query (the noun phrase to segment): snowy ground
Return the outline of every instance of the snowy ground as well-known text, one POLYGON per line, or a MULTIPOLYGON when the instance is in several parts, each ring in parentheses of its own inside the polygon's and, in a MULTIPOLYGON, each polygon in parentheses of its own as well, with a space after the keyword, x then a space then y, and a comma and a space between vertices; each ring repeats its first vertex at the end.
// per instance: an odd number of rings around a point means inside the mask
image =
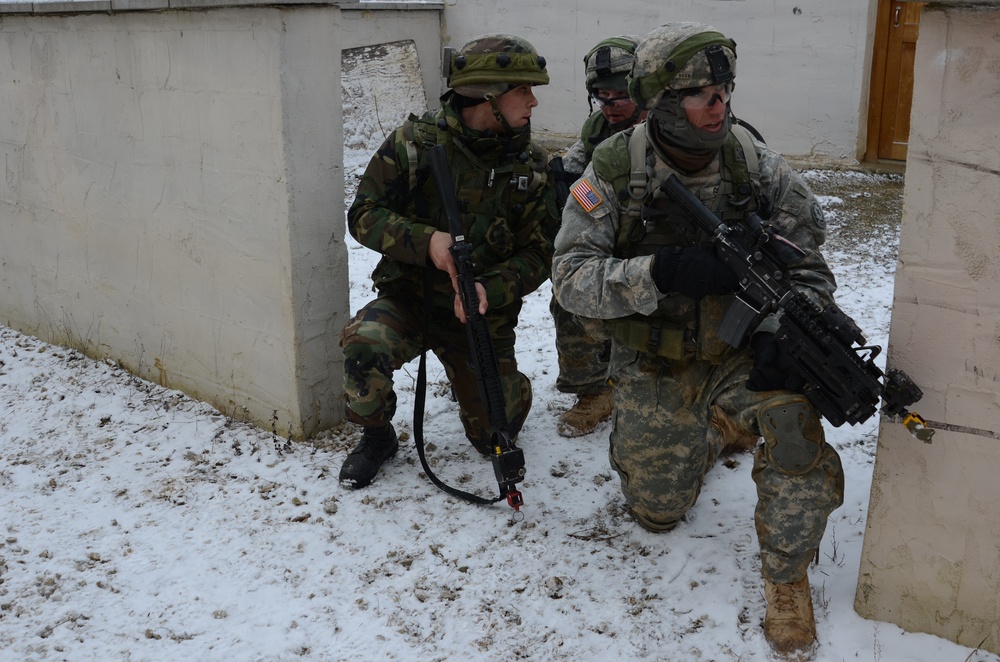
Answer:
MULTIPOLYGON (((413 445, 406 442, 370 488, 352 492, 339 487, 336 472, 358 433, 348 426, 301 445, 228 418, 202 403, 140 380, 115 366, 0 328, 0 661, 319 660, 704 660, 758 662, 769 659, 760 627, 764 609, 752 516, 755 498, 750 455, 731 456, 713 470, 688 520, 668 534, 649 534, 630 521, 606 457, 608 426, 587 437, 567 441, 556 434, 557 415, 572 399, 555 391, 556 365, 546 286, 528 297, 518 330, 519 359, 534 385, 535 406, 519 439, 526 456, 523 521, 515 522, 507 505, 473 506, 440 492, 423 477, 413 445)), ((832 515, 818 563, 810 569, 822 661, 998 662, 999 657, 858 617, 853 607, 875 446, 876 421, 852 428, 828 429, 828 438, 841 452, 848 478, 845 504, 832 515)), ((900 182, 856 173, 809 173, 818 191, 836 184, 843 193, 823 197, 831 218, 830 258, 840 282, 839 301, 876 343, 886 343, 896 236, 894 223, 876 222, 858 231, 851 209, 866 200, 865 187, 900 182)), ((425 428, 434 471, 449 484, 493 497, 496 487, 490 465, 466 444, 440 365, 431 362, 425 428)), ((352 307, 368 298, 372 253, 350 244, 352 307)), ((401 406, 396 429, 409 433, 416 368, 410 364, 398 376, 401 406)))

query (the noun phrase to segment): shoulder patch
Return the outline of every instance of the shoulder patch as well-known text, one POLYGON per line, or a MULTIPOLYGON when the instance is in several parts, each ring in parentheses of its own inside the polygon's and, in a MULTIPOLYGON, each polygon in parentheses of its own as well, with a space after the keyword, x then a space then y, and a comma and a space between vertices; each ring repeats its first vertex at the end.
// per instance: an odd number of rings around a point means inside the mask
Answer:
POLYGON ((572 188, 570 192, 585 211, 589 213, 595 209, 603 200, 586 179, 580 179, 572 188))
POLYGON ((811 207, 811 215, 813 220, 818 227, 822 229, 826 229, 825 215, 818 201, 813 200, 811 207))

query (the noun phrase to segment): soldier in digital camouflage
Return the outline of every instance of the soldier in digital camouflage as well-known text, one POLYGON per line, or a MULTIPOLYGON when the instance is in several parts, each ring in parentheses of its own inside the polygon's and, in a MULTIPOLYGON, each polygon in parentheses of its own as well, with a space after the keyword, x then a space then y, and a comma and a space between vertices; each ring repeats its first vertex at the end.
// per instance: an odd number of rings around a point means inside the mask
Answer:
POLYGON ((695 23, 671 23, 653 30, 639 42, 628 88, 633 101, 650 112, 646 122, 603 141, 569 197, 555 245, 552 288, 560 304, 573 314, 600 320, 613 341, 609 371, 615 393, 609 456, 634 519, 649 531, 669 532, 696 503, 706 474, 724 449, 756 449, 752 474, 758 497, 755 518, 767 606, 763 634, 778 657, 791 660, 810 659, 815 651, 815 625, 808 578, 809 561, 816 556, 830 513, 842 504, 844 477, 838 453, 826 443, 819 415, 797 388, 787 351, 775 341, 776 316, 765 317, 738 349, 717 338, 718 326, 739 285, 734 273, 716 256, 711 239, 668 204, 658 187, 671 173, 725 223, 740 223, 753 211, 805 253, 786 270, 793 288, 818 305, 832 303, 836 282, 819 249, 825 238, 824 215, 813 193, 783 159, 734 121, 729 107, 735 78, 736 44, 713 28, 695 23))
MULTIPOLYGON (((646 112, 638 107, 626 92, 626 76, 631 71, 638 37, 628 35, 603 39, 584 56, 588 103, 592 112, 582 127, 579 140, 572 144, 563 155, 553 159, 553 174, 561 211, 568 195, 568 188, 579 178, 590 161, 595 147, 615 133, 629 128, 645 118, 646 112)), ((611 342, 595 326, 562 308, 553 295, 549 307, 555 324, 558 365, 557 390, 577 395, 576 402, 561 415, 557 430, 563 437, 577 437, 592 433, 600 423, 610 418, 612 409, 612 394, 606 379, 611 342)))
POLYGON ((532 87, 549 83, 544 60, 529 42, 513 35, 493 34, 473 38, 456 53, 446 50, 449 89, 441 98, 442 108, 411 118, 388 137, 368 164, 348 215, 348 230, 361 244, 383 254, 371 277, 377 297, 361 308, 341 333, 345 362, 345 393, 348 420, 363 426, 363 437, 341 467, 340 482, 353 489, 369 485, 382 465, 398 451, 398 438, 391 423, 398 405, 393 383, 393 372, 429 348, 441 360, 457 400, 466 437, 483 454, 490 452, 490 425, 481 402, 464 323, 465 317, 457 291, 457 271, 449 249, 453 241, 426 159, 427 150, 439 144, 445 149, 460 208, 465 239, 472 244, 480 313, 488 322, 498 361, 510 435, 516 437, 531 407, 532 395, 530 380, 518 370, 514 352, 515 329, 524 296, 536 290, 550 275, 552 242, 558 223, 554 192, 548 177, 547 153, 531 139, 530 116, 537 103, 532 87))

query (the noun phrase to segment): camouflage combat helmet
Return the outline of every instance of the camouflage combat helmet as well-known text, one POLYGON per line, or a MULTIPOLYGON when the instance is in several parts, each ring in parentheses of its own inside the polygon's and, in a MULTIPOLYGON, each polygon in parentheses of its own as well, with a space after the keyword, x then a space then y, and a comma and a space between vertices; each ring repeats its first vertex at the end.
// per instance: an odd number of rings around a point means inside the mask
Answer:
POLYGON ((667 90, 679 90, 734 81, 736 71, 736 43, 708 25, 690 22, 666 23, 645 35, 635 49, 636 62, 628 81, 628 91, 635 102, 644 109, 654 108, 667 90))
POLYGON ((586 89, 589 94, 594 94, 596 89, 619 90, 627 90, 627 75, 631 72, 635 57, 635 52, 638 38, 630 35, 607 38, 600 42, 590 50, 584 58, 586 69, 586 89))
POLYGON ((650 125, 676 145, 693 150, 715 149, 724 142, 729 126, 729 113, 727 113, 725 130, 711 135, 696 129, 687 121, 685 112, 681 107, 681 90, 723 84, 733 85, 736 72, 736 43, 710 26, 692 22, 667 23, 653 30, 641 39, 636 49, 636 61, 628 80, 628 93, 639 107, 650 111, 650 125))
POLYGON ((456 52, 446 47, 443 60, 447 85, 458 94, 473 99, 484 99, 501 95, 512 87, 523 84, 544 85, 550 83, 545 60, 527 40, 513 35, 497 33, 478 36, 469 41, 456 52))

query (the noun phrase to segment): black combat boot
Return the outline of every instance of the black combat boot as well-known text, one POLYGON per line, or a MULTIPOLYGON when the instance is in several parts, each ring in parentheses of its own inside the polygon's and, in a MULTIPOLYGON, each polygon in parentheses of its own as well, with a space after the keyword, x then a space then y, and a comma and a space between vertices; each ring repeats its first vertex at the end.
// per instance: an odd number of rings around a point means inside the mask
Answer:
POLYGON ((369 485, 375 477, 381 465, 396 454, 398 447, 398 439, 394 429, 391 424, 383 427, 366 427, 360 442, 357 446, 348 456, 341 468, 339 479, 345 486, 351 489, 358 489, 369 485))

